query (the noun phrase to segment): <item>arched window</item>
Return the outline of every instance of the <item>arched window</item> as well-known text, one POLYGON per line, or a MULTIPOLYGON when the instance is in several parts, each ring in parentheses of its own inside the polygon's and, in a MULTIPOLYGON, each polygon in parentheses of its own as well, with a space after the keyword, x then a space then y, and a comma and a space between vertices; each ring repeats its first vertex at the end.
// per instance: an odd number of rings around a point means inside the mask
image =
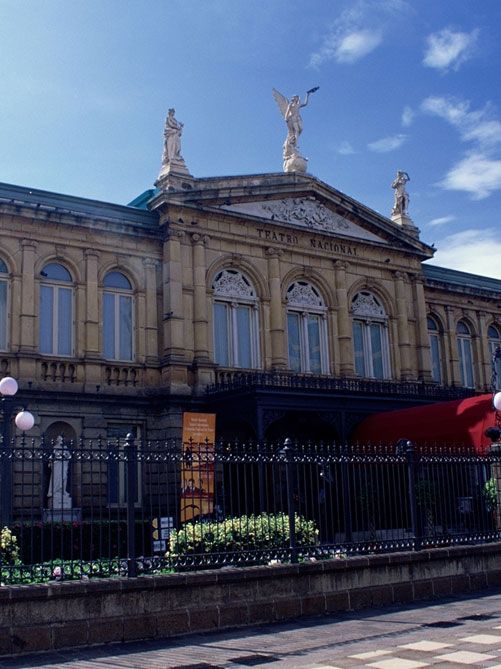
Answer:
POLYGON ((133 300, 132 287, 127 277, 119 271, 111 271, 104 276, 103 287, 103 349, 104 357, 110 360, 131 361, 133 357, 133 300))
POLYGON ((7 325, 8 317, 8 306, 7 302, 8 298, 8 269, 4 261, 0 258, 0 350, 6 350, 8 343, 8 335, 7 337, 8 329, 7 325))
POLYGON ((42 278, 40 289, 40 316, 39 321, 40 325, 39 340, 41 354, 68 356, 73 355, 73 291, 71 274, 64 266, 58 263, 48 263, 40 273, 42 278))
POLYGON ((317 374, 328 373, 328 360, 325 315, 326 310, 323 301, 315 287, 305 281, 301 280, 293 283, 287 290, 287 322, 289 367, 292 371, 317 374))
POLYGON ((462 385, 466 387, 474 387, 473 357, 472 344, 472 338, 469 326, 463 321, 458 321, 456 332, 457 334, 457 343, 461 381, 462 385))
POLYGON ((489 349, 492 355, 498 346, 501 346, 501 332, 499 328, 494 325, 490 325, 488 329, 488 337, 489 349))
POLYGON ((212 285, 214 293, 213 320, 214 354, 215 362, 222 366, 244 368, 258 368, 259 362, 257 296, 253 287, 249 281, 240 271, 233 269, 223 269, 216 276, 212 285))
POLYGON ((390 378, 390 371, 388 335, 388 319, 384 308, 377 298, 371 293, 366 291, 361 291, 352 299, 353 335, 355 362, 355 370, 358 376, 369 378, 385 379, 390 378))
POLYGON ((427 320, 428 332, 429 337, 431 354, 432 376, 433 381, 437 383, 443 383, 442 348, 442 337, 438 323, 433 317, 428 316, 427 320))

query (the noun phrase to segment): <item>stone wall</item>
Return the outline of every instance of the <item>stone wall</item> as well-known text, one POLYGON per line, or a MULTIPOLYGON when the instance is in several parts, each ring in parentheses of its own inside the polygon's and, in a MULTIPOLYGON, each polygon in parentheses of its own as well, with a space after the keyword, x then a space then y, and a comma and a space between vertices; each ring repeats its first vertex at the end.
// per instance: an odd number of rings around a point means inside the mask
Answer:
POLYGON ((104 643, 167 637, 190 633, 237 627, 260 623, 408 602, 469 592, 501 584, 501 543, 488 545, 458 547, 304 563, 299 565, 280 565, 245 568, 235 568, 129 579, 108 579, 26 586, 0 586, 0 655, 5 655, 104 643))

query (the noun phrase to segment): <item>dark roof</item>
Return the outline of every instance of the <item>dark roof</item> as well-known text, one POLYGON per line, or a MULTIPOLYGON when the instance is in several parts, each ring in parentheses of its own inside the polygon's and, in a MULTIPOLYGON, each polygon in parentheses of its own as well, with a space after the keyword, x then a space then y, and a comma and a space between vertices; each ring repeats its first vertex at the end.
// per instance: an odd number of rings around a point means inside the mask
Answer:
POLYGON ((4 204, 16 206, 23 206, 44 211, 102 219, 113 220, 121 223, 125 222, 149 226, 158 225, 158 218, 154 213, 126 205, 122 205, 46 191, 22 186, 0 183, 0 205, 4 204))
POLYGON ((478 289, 484 291, 497 292, 501 293, 501 280, 460 271, 441 267, 423 262, 422 266, 424 275, 427 280, 436 283, 442 283, 463 288, 478 289))

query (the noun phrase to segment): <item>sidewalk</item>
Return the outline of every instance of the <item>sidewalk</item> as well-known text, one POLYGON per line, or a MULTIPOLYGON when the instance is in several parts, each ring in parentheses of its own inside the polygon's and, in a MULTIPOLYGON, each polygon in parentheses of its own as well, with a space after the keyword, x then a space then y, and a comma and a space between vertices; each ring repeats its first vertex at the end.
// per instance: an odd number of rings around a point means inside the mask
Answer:
POLYGON ((337 616, 329 616, 273 625, 266 625, 221 633, 197 635, 159 642, 147 642, 100 647, 78 651, 65 651, 21 658, 0 660, 0 668, 21 669, 239 669, 246 667, 265 667, 269 669, 342 669, 368 667, 375 669, 412 669, 420 667, 448 668, 471 667, 501 669, 501 592, 492 590, 482 596, 450 599, 411 606, 373 610, 337 616))

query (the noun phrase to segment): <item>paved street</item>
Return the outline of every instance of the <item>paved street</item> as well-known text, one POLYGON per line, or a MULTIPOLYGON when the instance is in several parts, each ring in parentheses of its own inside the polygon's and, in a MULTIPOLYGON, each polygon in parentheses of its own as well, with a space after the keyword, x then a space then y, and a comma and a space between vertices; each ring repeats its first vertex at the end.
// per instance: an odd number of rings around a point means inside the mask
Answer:
POLYGON ((265 667, 269 669, 341 669, 369 667, 376 669, 395 669, 473 667, 501 669, 501 593, 491 591, 483 596, 458 599, 450 599, 413 606, 366 611, 334 617, 311 618, 277 625, 266 625, 222 633, 197 635, 160 642, 147 642, 93 648, 89 650, 60 652, 9 660, 0 660, 0 668, 77 669, 239 669, 245 667, 265 667))

